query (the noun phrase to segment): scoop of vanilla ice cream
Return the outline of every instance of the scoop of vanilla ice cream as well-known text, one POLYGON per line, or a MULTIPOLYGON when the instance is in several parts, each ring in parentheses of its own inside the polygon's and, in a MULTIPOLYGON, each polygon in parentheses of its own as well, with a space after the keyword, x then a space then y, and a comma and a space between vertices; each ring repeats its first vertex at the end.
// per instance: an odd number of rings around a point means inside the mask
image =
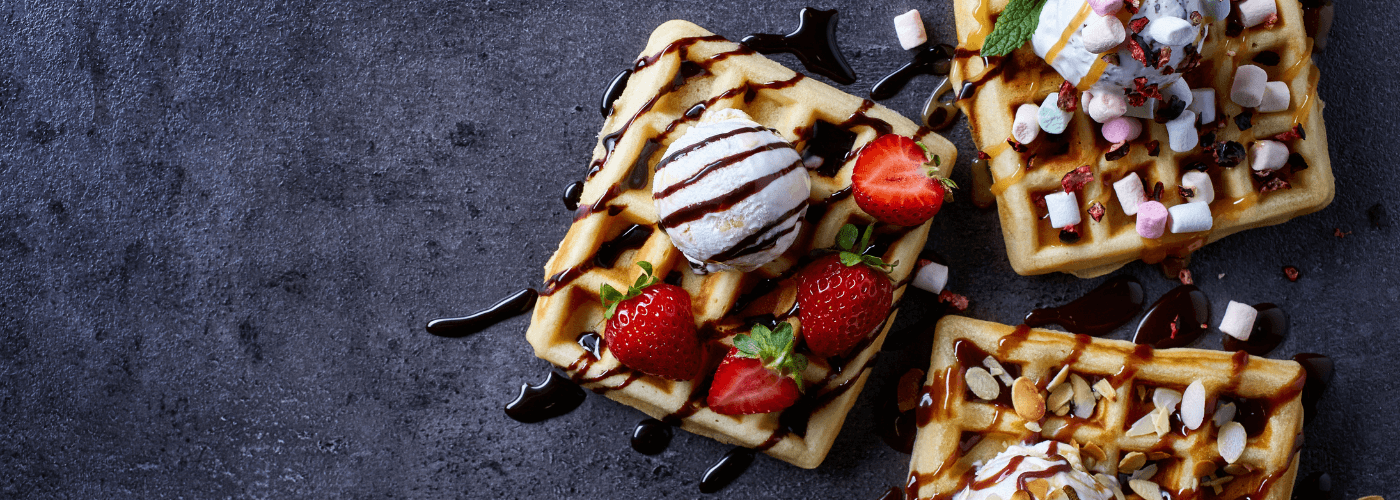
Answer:
MULTIPOLYGON (((1155 60, 1161 47, 1171 47, 1168 65, 1174 70, 1164 75, 1160 69, 1147 66, 1132 57, 1131 49, 1126 41, 1117 48, 1117 64, 1108 64, 1095 84, 1085 83, 1084 89, 1090 86, 1119 89, 1132 88, 1134 78, 1146 76, 1148 84, 1157 84, 1161 89, 1182 78, 1178 69, 1187 52, 1185 45, 1191 45, 1197 53, 1204 34, 1203 24, 1193 24, 1194 33, 1187 44, 1169 45, 1151 38, 1146 29, 1140 35, 1147 44, 1143 48, 1149 61, 1155 60)), ((1032 38, 1032 45, 1037 55, 1044 58, 1057 43, 1085 4, 1087 0, 1048 0, 1041 11, 1038 24, 1032 38)), ((1097 59, 1104 55, 1088 52, 1083 41, 1083 28, 1089 23, 1086 16, 1050 65, 1067 81, 1079 85, 1097 59)), ((1141 8, 1129 21, 1145 17, 1151 21, 1163 17, 1175 17, 1190 21, 1193 13, 1199 13, 1202 19, 1214 14, 1215 9, 1206 10, 1201 0, 1142 0, 1141 8)), ((1090 10, 1088 17, 1098 16, 1090 10)), ((1133 31, 1128 27, 1129 40, 1133 31)))
POLYGON ((728 270, 750 271, 779 257, 797 238, 806 211, 811 182, 799 153, 787 141, 754 121, 742 111, 727 109, 709 114, 668 147, 653 177, 653 195, 662 228, 673 243, 696 268, 705 272, 728 270))
MULTIPOLYGON (((1074 489, 1080 500, 1111 500, 1115 497, 1112 489, 1099 483, 1085 470, 1075 447, 1054 441, 1043 441, 1032 446, 1015 444, 977 468, 973 482, 955 495, 952 500, 989 500, 994 496, 1001 499, 1010 499, 1014 493, 1020 489, 1020 480, 1024 475, 1056 468, 1063 469, 1045 478, 1052 491, 1068 486, 1074 489)), ((1116 486, 1116 478, 1112 481, 1116 486)))

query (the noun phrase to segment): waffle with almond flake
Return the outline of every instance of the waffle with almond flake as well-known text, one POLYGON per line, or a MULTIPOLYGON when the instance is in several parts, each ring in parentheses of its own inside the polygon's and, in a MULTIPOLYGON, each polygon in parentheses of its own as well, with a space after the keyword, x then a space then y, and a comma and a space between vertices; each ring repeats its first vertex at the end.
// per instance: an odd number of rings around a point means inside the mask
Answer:
MULTIPOLYGON (((1293 486, 1303 416, 1301 394, 1305 373, 1296 362, 1265 359, 1238 353, 1192 349, 1151 350, 1148 346, 950 316, 940 321, 936 331, 931 365, 918 412, 919 428, 912 459, 907 498, 950 498, 969 483, 975 462, 985 462, 1014 443, 1052 439, 1078 447, 1080 457, 1090 474, 1112 477, 1119 473, 1152 483, 1175 498, 1241 498, 1248 494, 1260 500, 1287 500, 1293 486), (1180 394, 1197 379, 1204 385, 1203 421, 1195 431, 1184 427, 1180 394), (1044 417, 1034 421, 1021 417, 1022 405, 1009 392, 1019 376, 1036 385, 1032 393, 1044 403, 1044 417), (1234 427, 1232 420, 1247 429, 1242 453, 1234 463, 1226 463, 1219 445, 1223 427, 1234 427), (983 399, 972 387, 988 382, 987 374, 1000 391, 995 398, 983 399), (1173 410, 1158 413, 1158 399, 1169 408, 1173 410), (1158 389, 1177 394, 1175 403, 1158 389), (1233 405, 1235 416, 1227 415, 1226 405, 1233 405)), ((1123 483, 1121 492, 1133 499, 1134 489, 1123 483)), ((986 397, 987 386, 977 388, 986 397)))
MULTIPOLYGON (((791 312, 797 292, 791 277, 814 249, 830 248, 844 223, 867 224, 873 220, 848 196, 855 151, 878 135, 891 132, 914 137, 939 156, 943 176, 951 169, 957 153, 951 143, 891 111, 805 76, 685 21, 670 21, 654 31, 602 132, 594 154, 595 171, 584 186, 578 215, 545 269, 549 278, 536 305, 527 337, 538 356, 564 369, 580 384, 659 419, 679 424, 683 429, 728 443, 756 448, 801 467, 814 468, 823 461, 868 375, 868 363, 879 349, 894 314, 847 358, 828 363, 814 358, 803 378, 814 382, 797 405, 782 412, 728 417, 711 411, 704 406, 708 381, 734 334, 745 332, 753 319, 799 321, 791 312), (662 151, 705 114, 736 107, 794 144, 797 151, 832 149, 818 129, 846 130, 851 141, 820 166, 810 161, 812 186, 808 214, 799 238, 783 256, 748 274, 730 271, 697 276, 657 225, 649 179, 662 151), (579 339, 605 331, 604 310, 598 294, 604 283, 623 290, 639 276, 638 260, 653 263, 657 275, 684 287, 691 296, 694 316, 710 356, 701 379, 678 383, 629 370, 604 348, 599 359, 582 346, 579 339)), ((899 299, 925 242, 930 224, 907 228, 876 225, 876 253, 895 266, 890 275, 896 284, 895 301, 899 299)))
MULTIPOLYGON (((1031 275, 1059 271, 1085 278, 1103 275, 1137 259, 1154 264, 1170 257, 1184 258, 1197 248, 1241 230, 1275 224, 1322 209, 1333 199, 1334 189, 1321 103, 1317 95, 1319 71, 1311 59, 1312 39, 1306 36, 1301 5, 1293 0, 1279 0, 1277 24, 1246 28, 1237 36, 1227 36, 1229 20, 1208 18, 1206 41, 1200 49, 1202 65, 1183 75, 1192 89, 1215 88, 1217 124, 1198 127, 1204 138, 1196 149, 1183 154, 1171 151, 1165 126, 1146 119, 1141 137, 1129 143, 1127 156, 1112 162, 1105 157, 1111 145, 1099 134, 1099 126, 1081 109, 1076 112, 1066 132, 1057 137, 1044 133, 1021 152, 1009 145, 1015 109, 1022 104, 1040 104, 1065 81, 1026 44, 1003 58, 958 57, 950 77, 961 94, 960 106, 966 113, 974 141, 989 158, 987 167, 994 182, 988 187, 996 198, 1009 260, 1018 274, 1031 275), (1184 171, 1196 162, 1205 162, 1216 194, 1210 206, 1214 221, 1210 231, 1181 234, 1167 233, 1157 240, 1143 239, 1135 230, 1135 218, 1124 214, 1111 185, 1134 171, 1144 182, 1149 198, 1157 182, 1164 186, 1161 202, 1168 207, 1186 202, 1176 189, 1184 171), (1306 164, 1306 169, 1292 171, 1285 165, 1280 176, 1291 187, 1262 193, 1273 179, 1256 177, 1246 159, 1233 168, 1218 166, 1206 146, 1211 131, 1217 141, 1237 141, 1247 148, 1257 139, 1268 139, 1291 130, 1300 125, 1303 137, 1282 141, 1306 164), (1266 70, 1270 81, 1286 81, 1293 100, 1288 110, 1273 113, 1254 113, 1251 129, 1241 131, 1234 119, 1243 109, 1229 99, 1235 67, 1252 63, 1266 70), (1090 165, 1095 178, 1077 194, 1082 212, 1078 241, 1062 242, 1059 229, 1052 229, 1042 197, 1061 189, 1062 176, 1081 165, 1090 165), (1095 221, 1088 210, 1097 201, 1106 210, 1101 220, 1095 221), (1277 63, 1272 66, 1269 53, 1277 54, 1277 63)), ((962 55, 979 49, 997 14, 1007 6, 1008 0, 954 0, 956 28, 962 55)))

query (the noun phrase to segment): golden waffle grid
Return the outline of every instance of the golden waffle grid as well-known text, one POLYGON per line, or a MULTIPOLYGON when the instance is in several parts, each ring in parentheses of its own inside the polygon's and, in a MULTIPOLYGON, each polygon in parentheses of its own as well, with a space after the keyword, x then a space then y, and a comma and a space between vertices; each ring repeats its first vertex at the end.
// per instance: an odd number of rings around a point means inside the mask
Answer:
MULTIPOLYGON (((751 273, 725 272, 697 276, 656 225, 657 215, 651 198, 650 175, 666 146, 700 118, 695 105, 707 102, 707 112, 725 108, 739 108, 804 151, 819 120, 842 125, 856 135, 851 152, 877 137, 879 127, 917 139, 941 158, 940 174, 947 176, 957 156, 951 143, 890 110, 810 79, 686 21, 667 22, 654 31, 610 117, 605 120, 593 161, 602 168, 584 185, 580 213, 545 267, 546 276, 555 277, 578 273, 571 281, 552 278, 536 304, 527 336, 537 356, 565 369, 584 386, 659 419, 678 423, 683 429, 727 443, 760 449, 772 456, 804 468, 815 468, 825 457, 867 377, 869 361, 880 348, 894 315, 893 310, 869 342, 834 367, 814 358, 804 378, 817 383, 798 404, 812 409, 804 436, 788 433, 779 422, 781 412, 743 416, 722 416, 704 407, 703 391, 731 336, 745 328, 743 319, 768 313, 783 319, 795 303, 796 287, 789 278, 812 250, 831 247, 840 228, 848 222, 863 225, 872 221, 848 195, 854 154, 832 178, 813 173, 808 218, 797 241, 782 257, 751 273), (658 278, 680 272, 680 285, 691 294, 693 313, 711 352, 703 378, 695 381, 675 382, 642 374, 621 366, 605 348, 597 360, 577 342, 585 332, 604 332, 605 318, 598 291, 604 283, 623 290, 639 276, 638 260, 653 263, 658 278), (602 245, 635 224, 654 229, 638 249, 624 251, 611 268, 587 266, 602 245), (773 289, 739 311, 730 311, 744 294, 766 286, 773 289), (647 185, 628 184, 634 164, 647 168, 647 185)), ((880 227, 876 229, 883 259, 896 265, 890 275, 895 282, 894 300, 898 302, 927 237, 930 222, 911 228, 880 227)), ((800 329, 796 316, 787 319, 800 329)))
MULTIPOLYGON (((1170 150, 1165 126, 1145 119, 1143 135, 1131 143, 1127 157, 1108 162, 1103 155, 1111 145, 1097 132, 1099 127, 1082 109, 1076 112, 1066 132, 1068 153, 1053 156, 1036 150, 1052 150, 1044 133, 1021 154, 1008 147, 1016 107, 1028 103, 1040 104, 1065 81, 1026 45, 990 68, 981 57, 958 58, 951 75, 955 90, 991 70, 972 98, 960 101, 979 149, 990 155, 991 191, 996 197, 1009 260, 1018 274, 1031 275, 1059 271, 1085 278, 1100 276, 1138 259, 1154 264, 1168 257, 1187 257, 1192 250, 1241 230, 1275 224, 1322 209, 1333 199, 1334 187, 1321 102, 1317 95, 1318 70, 1311 60, 1312 39, 1307 37, 1299 3, 1281 0, 1277 25, 1246 28, 1240 37, 1225 37, 1227 20, 1210 20, 1206 41, 1200 49, 1203 65, 1183 76, 1192 89, 1212 87, 1216 90, 1217 120, 1225 123, 1214 130, 1218 141, 1237 141, 1248 148, 1255 139, 1267 139, 1301 125, 1306 138, 1283 141, 1293 152, 1302 155, 1309 167, 1286 176, 1291 188, 1261 194, 1262 181, 1254 176, 1247 160, 1232 168, 1214 167, 1209 171, 1216 195, 1210 206, 1215 223, 1209 232, 1167 234, 1156 240, 1143 239, 1135 231, 1135 218, 1124 214, 1110 184, 1135 171, 1144 182, 1149 197, 1157 181, 1165 185, 1161 201, 1168 207, 1185 202, 1176 189, 1181 175, 1191 163, 1211 159, 1204 143, 1191 153, 1176 153, 1170 150), (1291 94, 1291 108, 1275 113, 1254 113, 1253 127, 1242 133, 1232 120, 1243 109, 1229 99, 1235 66, 1242 64, 1259 64, 1273 81, 1287 81, 1291 94), (1107 209, 1102 221, 1095 222, 1082 211, 1079 242, 1064 243, 1045 217, 1048 212, 1034 201, 1059 189, 1064 173, 1087 163, 1096 177, 1079 193, 1080 209, 1085 211, 1096 201, 1107 209), (1276 51, 1281 61, 1274 67, 1252 62, 1263 51, 1276 51), (1160 151, 1156 157, 1148 155, 1148 142, 1159 141, 1160 151)), ((992 26, 992 13, 1002 12, 1009 0, 954 0, 956 27, 961 48, 977 50, 992 26)))
MULTIPOLYGON (((936 329, 931 365, 918 412, 920 424, 914 448, 906 498, 950 498, 964 487, 975 462, 985 462, 1014 443, 1044 439, 1098 445, 1107 457, 1090 470, 1112 474, 1123 455, 1132 452, 1165 452, 1171 457, 1155 461, 1160 470, 1151 478, 1174 498, 1231 499, 1264 491, 1259 500, 1289 499, 1294 480, 1303 419, 1301 392, 1305 374, 1296 362, 1253 357, 1246 354, 1184 348, 1153 351, 1133 343, 988 322, 951 315, 941 320, 936 329), (1026 429, 1025 422, 1009 405, 975 399, 964 382, 965 369, 955 351, 958 341, 970 342, 1009 368, 1015 366, 1042 389, 1067 363, 1071 374, 1112 380, 1117 374, 1116 399, 1100 398, 1091 418, 1059 417, 1047 412, 1039 433, 1026 429), (1236 463, 1253 468, 1252 474, 1237 476, 1217 495, 1208 486, 1188 494, 1205 471, 1225 466, 1217 449, 1217 428, 1210 422, 1214 404, 1220 398, 1273 399, 1264 429, 1247 440, 1245 451, 1236 463), (1182 389, 1199 379, 1207 390, 1206 419, 1200 428, 1182 435, 1180 426, 1160 440, 1157 435, 1125 437, 1136 387, 1182 389)), ((1130 498, 1137 498, 1125 483, 1122 492, 1130 498)))

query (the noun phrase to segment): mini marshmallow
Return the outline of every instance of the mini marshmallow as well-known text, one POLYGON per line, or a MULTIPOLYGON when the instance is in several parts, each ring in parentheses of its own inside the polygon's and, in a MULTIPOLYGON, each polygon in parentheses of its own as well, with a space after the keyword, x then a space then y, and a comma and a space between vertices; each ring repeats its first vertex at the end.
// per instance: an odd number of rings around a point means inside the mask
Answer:
POLYGON ((1106 123, 1127 113, 1128 107, 1126 100, 1122 94, 1113 90, 1098 90, 1092 93, 1086 91, 1087 101, 1084 107, 1094 121, 1101 123, 1106 123))
POLYGON ((1270 171, 1280 169, 1286 164, 1289 154, 1288 147, 1281 142, 1270 140, 1258 140, 1250 148, 1249 159, 1252 169, 1256 171, 1270 171))
POLYGON ((1267 73, 1257 65, 1242 65, 1237 68, 1234 78, 1231 91, 1231 100, 1242 107, 1249 108, 1257 107, 1261 103, 1267 82, 1267 73))
POLYGON ((1173 206, 1169 208, 1171 232, 1176 234, 1206 231, 1210 230, 1213 224, 1213 220, 1208 203, 1187 203, 1173 206))
POLYGON ((1194 28, 1190 22, 1178 17, 1162 16, 1150 22, 1146 28, 1147 35, 1160 44, 1175 46, 1182 46, 1191 42, 1195 34, 1194 28))
POLYGON ((1112 16, 1122 9, 1123 5, 1123 0, 1088 0, 1088 3, 1095 13, 1101 16, 1112 16))
POLYGON ((1028 144, 1034 141, 1038 136, 1041 129, 1038 123, 1038 118, 1039 106, 1032 104, 1024 104, 1019 107, 1016 112, 1012 130, 1012 135, 1013 139, 1022 144, 1028 144))
POLYGON ((1113 143, 1127 142, 1135 139, 1140 135, 1143 129, 1140 119, 1129 117, 1118 117, 1106 123, 1102 127, 1101 132, 1103 136, 1108 142, 1113 143))
POLYGON ((1071 225, 1078 224, 1081 220, 1077 198, 1073 192, 1056 192, 1046 196, 1045 200, 1050 217, 1052 227, 1058 229, 1071 225))
POLYGON ((1191 190, 1194 193, 1189 197, 1189 201, 1193 203, 1211 203, 1214 199, 1213 183, 1207 173, 1193 170, 1183 174, 1180 184, 1181 187, 1191 190))
POLYGON ((1058 107, 1058 94, 1052 93, 1046 99, 1038 109, 1038 117, 1037 121, 1040 128, 1046 132, 1052 134, 1059 134, 1065 131, 1072 118, 1073 114, 1063 110, 1058 107))
POLYGON ((1169 213, 1165 206, 1156 201, 1147 201, 1138 205, 1136 224, 1136 230, 1141 237, 1149 239, 1160 238, 1164 233, 1169 213))
POLYGON ((1229 15, 1231 10, 1231 0, 1204 0, 1204 7, 1209 10, 1213 11, 1211 15, 1214 20, 1226 19, 1229 15))
POLYGON ((1113 187, 1124 213, 1130 216, 1138 214, 1140 204, 1146 201, 1145 193, 1143 184, 1139 177, 1136 173, 1131 173, 1121 179, 1113 183, 1113 187))
POLYGON ((1193 91, 1188 85, 1184 79, 1179 79, 1162 90, 1165 100, 1169 101, 1172 96, 1176 97, 1185 104, 1188 110, 1194 99, 1194 95, 1193 91))
POLYGON ((917 288, 936 294, 941 293, 947 282, 948 278, 948 267, 934 262, 930 262, 919 268, 913 279, 912 284, 917 288))
POLYGON ((920 14, 917 10, 911 10, 894 18, 894 23, 899 41, 902 47, 907 50, 921 45, 927 41, 924 25, 921 19, 920 14))
POLYGON ((1253 325, 1257 317, 1257 310, 1251 306, 1230 300, 1220 324, 1219 329, 1224 333, 1242 341, 1247 341, 1251 336, 1253 325))
POLYGON ((1089 53, 1100 54, 1115 50, 1126 38, 1126 31, 1122 22, 1115 16, 1092 16, 1081 32, 1084 47, 1089 53))
POLYGON ((1269 22, 1270 18, 1277 19, 1277 6, 1275 0, 1245 0, 1237 4, 1240 14, 1242 24, 1246 27, 1252 27, 1262 23, 1269 22))
POLYGON ((1187 109, 1197 114, 1199 124, 1207 124, 1215 121, 1215 89, 1207 87, 1203 89, 1191 89, 1192 99, 1187 109))
POLYGON ((1287 110, 1290 106, 1291 102, 1290 90, 1287 83, 1279 81, 1266 82, 1264 94, 1258 107, 1258 111, 1264 113, 1269 113, 1287 110))
POLYGON ((1155 118, 1155 110, 1157 99, 1148 97, 1142 106, 1128 106, 1123 116, 1127 116, 1151 120, 1155 118))
POLYGON ((1188 152, 1196 148, 1199 143, 1199 136, 1196 126, 1196 114, 1188 110, 1182 112, 1177 118, 1165 123, 1169 138, 1169 146, 1174 152, 1181 153, 1188 152))

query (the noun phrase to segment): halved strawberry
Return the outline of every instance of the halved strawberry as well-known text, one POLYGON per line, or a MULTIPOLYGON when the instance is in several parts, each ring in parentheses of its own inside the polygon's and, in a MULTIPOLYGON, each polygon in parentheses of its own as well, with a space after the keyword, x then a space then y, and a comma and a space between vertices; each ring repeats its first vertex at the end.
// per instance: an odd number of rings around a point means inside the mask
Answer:
POLYGON ((755 325, 749 334, 740 334, 733 339, 734 346, 720 364, 714 376, 707 398, 707 403, 714 412, 729 415, 738 415, 773 412, 789 407, 801 396, 802 373, 807 363, 805 356, 793 352, 795 341, 791 324, 783 321, 772 331, 762 325, 755 325))
POLYGON ((929 152, 923 144, 903 136, 887 134, 876 138, 861 149, 852 173, 855 200, 860 208, 881 222, 902 226, 918 225, 931 218, 938 212, 945 198, 951 202, 951 189, 957 187, 951 180, 939 177, 936 172, 942 160, 929 152))
POLYGON ((805 267, 798 275, 798 304, 803 338, 813 355, 827 358, 844 354, 863 340, 885 319, 893 299, 893 286, 886 272, 889 266, 877 257, 863 254, 871 239, 873 226, 868 226, 857 245, 857 231, 854 225, 847 224, 838 234, 837 245, 841 251, 818 259, 805 267))
POLYGON ((658 284, 650 264, 644 261, 637 264, 644 272, 625 295, 607 284, 602 286, 601 296, 608 309, 604 335, 607 347, 622 364, 644 373, 674 380, 689 380, 698 376, 702 369, 703 355, 696 331, 689 295, 683 288, 665 283, 658 284))

